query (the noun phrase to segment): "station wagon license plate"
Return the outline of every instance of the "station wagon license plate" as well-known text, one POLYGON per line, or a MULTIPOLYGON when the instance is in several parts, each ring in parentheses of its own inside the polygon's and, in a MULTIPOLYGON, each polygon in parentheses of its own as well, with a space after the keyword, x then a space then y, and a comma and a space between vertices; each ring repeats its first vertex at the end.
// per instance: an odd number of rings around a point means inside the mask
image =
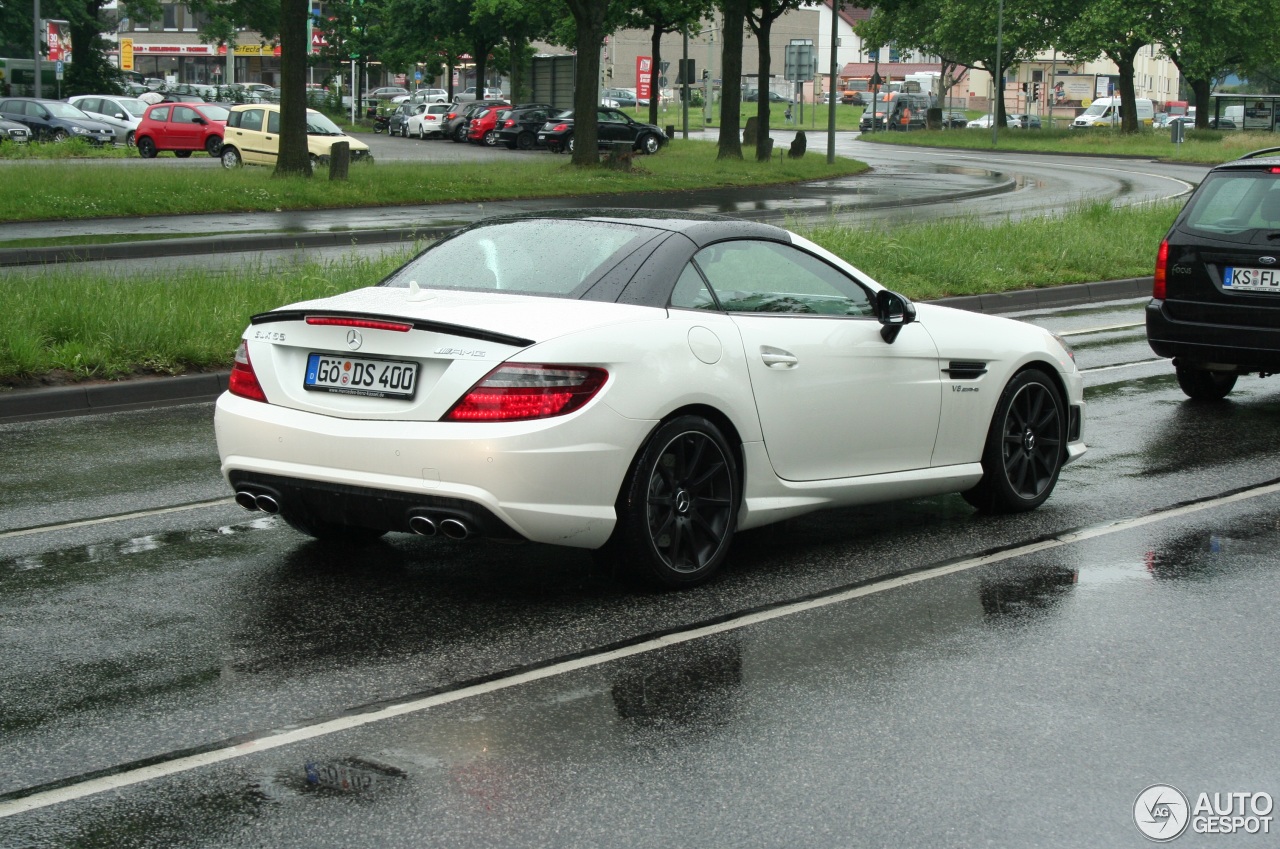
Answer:
POLYGON ((1224 268, 1223 283, 1225 289, 1237 291, 1262 292, 1280 292, 1280 269, 1241 268, 1228 266, 1224 268))
POLYGON ((416 389, 417 366, 414 362, 349 357, 318 353, 310 353, 308 358, 303 387, 308 390, 383 398, 412 399, 416 389))

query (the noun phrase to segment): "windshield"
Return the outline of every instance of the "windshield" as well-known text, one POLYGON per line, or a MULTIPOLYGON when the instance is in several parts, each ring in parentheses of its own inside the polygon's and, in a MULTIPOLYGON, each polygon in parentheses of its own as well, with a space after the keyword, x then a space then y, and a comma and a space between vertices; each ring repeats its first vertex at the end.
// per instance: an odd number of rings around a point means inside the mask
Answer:
POLYGON ((321 113, 310 110, 307 111, 307 133, 314 135, 343 135, 343 131, 331 120, 321 113))
POLYGON ((204 104, 200 108, 207 119, 220 122, 226 122, 229 115, 229 110, 221 106, 208 104, 204 104))
POLYGON ((1084 116, 1102 116, 1109 108, 1110 104, 1094 102, 1081 114, 1084 116))
POLYGON ((147 104, 137 99, 121 99, 117 101, 129 114, 140 118, 144 115, 147 104))
POLYGON ((520 294, 577 297, 599 276, 614 265, 607 261, 628 244, 651 237, 653 231, 625 224, 573 219, 531 219, 500 221, 468 229, 451 238, 437 243, 391 276, 381 285, 407 288, 411 280, 424 288, 506 292, 520 294))
POLYGON ((89 120, 89 116, 79 109, 65 102, 45 102, 43 104, 54 117, 76 120, 89 120))

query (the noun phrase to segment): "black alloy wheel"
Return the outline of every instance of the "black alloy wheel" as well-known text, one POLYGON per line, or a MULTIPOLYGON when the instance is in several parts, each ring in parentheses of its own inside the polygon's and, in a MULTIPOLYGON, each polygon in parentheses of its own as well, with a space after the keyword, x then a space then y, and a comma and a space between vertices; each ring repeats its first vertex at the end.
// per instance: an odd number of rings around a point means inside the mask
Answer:
POLYGON ((136 148, 141 158, 155 158, 157 154, 157 149, 153 140, 147 136, 137 141, 136 148))
POLYGON ((1188 398, 1198 401, 1217 401, 1226 397, 1233 389, 1238 377, 1236 372, 1215 371, 1178 363, 1175 367, 1177 379, 1180 387, 1188 398))
POLYGON ((221 150, 222 144, 222 138, 215 136, 211 136, 206 140, 205 147, 205 151, 210 157, 217 158, 221 150))
POLYGON ((1065 458, 1066 420, 1064 405, 1057 387, 1045 373, 1037 369, 1029 369, 1015 375, 1006 386, 997 404, 982 457, 983 477, 977 486, 963 494, 964 499, 981 511, 993 513, 1011 513, 1028 511, 1037 507, 1049 497, 1056 483, 1065 458))
POLYGON ((685 587, 706 581, 725 560, 735 532, 741 496, 740 476, 736 455, 717 426, 703 417, 685 414, 660 426, 647 442, 631 469, 618 504, 618 525, 609 546, 640 578, 667 588, 685 587))
POLYGON ((521 150, 531 150, 535 145, 535 138, 533 133, 529 131, 522 131, 516 138, 515 147, 521 150))

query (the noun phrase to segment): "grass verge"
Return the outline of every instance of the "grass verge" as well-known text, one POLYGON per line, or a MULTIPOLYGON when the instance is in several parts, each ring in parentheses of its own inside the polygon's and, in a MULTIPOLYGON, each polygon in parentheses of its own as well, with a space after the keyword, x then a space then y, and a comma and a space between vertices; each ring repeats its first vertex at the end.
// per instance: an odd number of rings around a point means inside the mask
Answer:
POLYGON ((821 154, 795 159, 776 157, 768 162, 717 160, 715 144, 675 141, 656 156, 633 158, 633 169, 575 168, 564 155, 504 157, 505 150, 491 151, 495 160, 470 163, 380 163, 352 166, 349 181, 330 181, 323 173, 312 178, 275 178, 271 168, 156 167, 55 167, 40 163, 12 163, 0 169, 0 221, 60 220, 105 217, 363 207, 452 202, 479 202, 510 199, 751 186, 825 179, 863 172, 867 165, 845 158, 829 165, 821 154))
POLYGON ((1147 130, 1134 134, 1125 134, 1109 129, 1074 130, 1066 129, 1023 130, 1019 129, 1000 130, 993 148, 991 129, 954 129, 937 131, 887 132, 861 135, 860 140, 897 145, 939 147, 972 150, 1014 150, 1058 154, 1064 153, 1097 156, 1124 156, 1203 164, 1215 164, 1235 159, 1247 152, 1278 144, 1272 133, 1190 130, 1181 144, 1174 144, 1166 130, 1147 130))
MULTIPOLYGON (((376 260, 360 259, 310 264, 283 274, 267 266, 223 274, 193 272, 172 280, 81 273, 71 266, 6 282, 6 308, 0 315, 0 387, 21 387, 61 382, 228 369, 235 346, 250 315, 292 302, 329 295, 375 283, 412 253, 376 260)), ((1001 223, 993 226, 965 219, 905 226, 885 235, 834 223, 807 229, 805 234, 888 286, 917 299, 1052 286, 1067 283, 1150 275, 1158 243, 1177 211, 1177 205, 1120 209, 1097 203, 1079 207, 1058 218, 1001 223)))

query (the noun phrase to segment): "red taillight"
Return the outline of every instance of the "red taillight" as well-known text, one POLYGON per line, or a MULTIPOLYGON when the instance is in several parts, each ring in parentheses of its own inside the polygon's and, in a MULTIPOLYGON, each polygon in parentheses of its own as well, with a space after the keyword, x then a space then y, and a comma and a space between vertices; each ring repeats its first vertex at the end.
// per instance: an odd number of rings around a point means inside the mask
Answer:
POLYGON ((1163 240, 1159 248, 1153 276, 1153 298, 1159 300, 1165 299, 1167 286, 1167 269, 1169 248, 1167 240, 1163 240))
POLYGON ((446 421, 512 421, 545 418, 566 414, 580 408, 590 400, 606 382, 608 374, 605 370, 591 367, 508 364, 498 367, 480 381, 442 418, 446 421))
POLYGON ((503 124, 503 128, 507 128, 514 127, 516 122, 512 119, 506 119, 503 124))
POLYGON ((305 320, 307 325, 352 327, 362 329, 376 329, 397 332, 407 332, 412 329, 412 325, 407 323, 338 316, 307 316, 305 320))
POLYGON ((551 131, 554 132, 564 132, 569 129, 569 125, 561 123, 554 126, 551 131))
POLYGON ((250 360, 246 342, 242 340, 236 352, 233 366, 229 379, 229 391, 234 395, 261 402, 267 402, 266 395, 259 382, 250 360))

